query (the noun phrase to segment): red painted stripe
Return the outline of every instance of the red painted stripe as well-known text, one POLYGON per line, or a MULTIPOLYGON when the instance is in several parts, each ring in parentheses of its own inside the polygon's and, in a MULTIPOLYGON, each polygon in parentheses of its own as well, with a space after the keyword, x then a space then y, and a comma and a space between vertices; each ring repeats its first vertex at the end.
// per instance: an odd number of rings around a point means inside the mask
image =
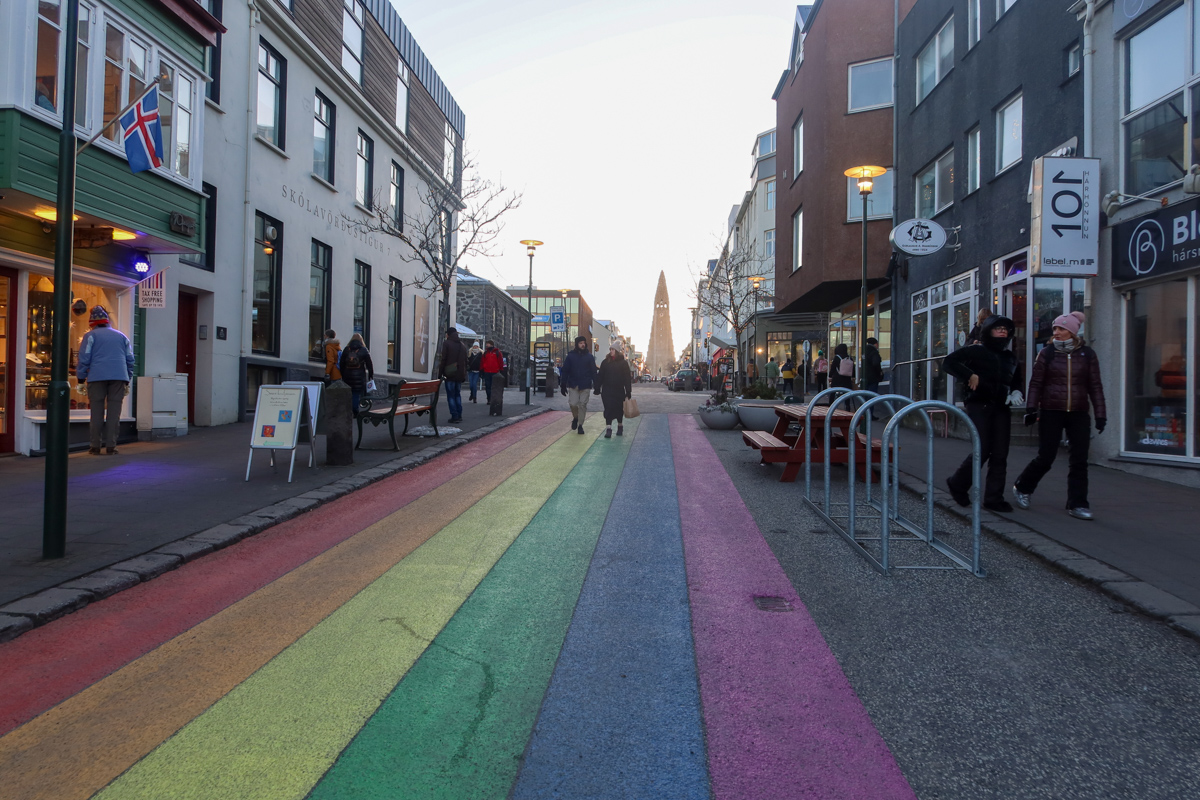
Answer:
POLYGON ((561 418, 565 413, 547 413, 511 426, 456 449, 410 471, 397 474, 143 584, 137 585, 0 646, 0 737, 132 661, 471 468, 561 418))

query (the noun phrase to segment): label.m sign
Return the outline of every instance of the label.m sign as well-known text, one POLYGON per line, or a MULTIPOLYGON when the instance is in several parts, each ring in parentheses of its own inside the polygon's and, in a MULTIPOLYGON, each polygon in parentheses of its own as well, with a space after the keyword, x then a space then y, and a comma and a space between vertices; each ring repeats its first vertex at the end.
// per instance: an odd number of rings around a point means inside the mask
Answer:
POLYGON ((1163 208, 1153 213, 1116 225, 1113 231, 1113 284, 1147 279, 1194 268, 1200 267, 1200 198, 1194 198, 1184 202, 1163 208))
POLYGON ((1043 157, 1035 160, 1033 168, 1033 184, 1030 262, 1034 274, 1082 277, 1097 275, 1100 225, 1096 207, 1100 165, 1099 159, 1080 158, 1043 157))

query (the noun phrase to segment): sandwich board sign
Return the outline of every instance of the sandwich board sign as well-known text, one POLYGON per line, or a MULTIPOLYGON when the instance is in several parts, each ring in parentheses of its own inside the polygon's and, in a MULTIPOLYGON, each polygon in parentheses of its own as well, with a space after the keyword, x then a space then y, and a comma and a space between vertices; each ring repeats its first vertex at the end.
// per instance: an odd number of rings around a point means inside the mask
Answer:
MULTIPOLYGON (((267 449, 271 454, 271 465, 275 466, 275 450, 291 450, 291 461, 287 481, 291 482, 294 469, 295 455, 301 429, 311 427, 306 386, 263 385, 259 387, 258 400, 256 405, 246 475, 248 481, 254 450, 267 449)), ((310 456, 309 467, 313 465, 312 441, 309 436, 310 456)))

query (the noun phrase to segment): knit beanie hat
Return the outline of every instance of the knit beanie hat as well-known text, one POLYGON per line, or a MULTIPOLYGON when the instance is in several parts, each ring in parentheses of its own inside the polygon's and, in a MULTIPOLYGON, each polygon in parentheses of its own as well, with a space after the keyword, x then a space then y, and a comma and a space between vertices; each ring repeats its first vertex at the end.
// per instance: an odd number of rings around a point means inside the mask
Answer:
POLYGON ((624 354, 624 348, 623 343, 619 340, 613 340, 610 345, 610 350, 619 354, 624 354))
POLYGON ((93 326, 103 324, 107 325, 109 322, 109 316, 106 310, 101 305, 96 305, 91 310, 89 322, 89 326, 93 326))
POLYGON ((1081 312, 1075 311, 1067 314, 1056 317, 1052 323, 1053 327, 1062 327, 1074 336, 1078 336, 1079 331, 1085 320, 1085 315, 1081 312))

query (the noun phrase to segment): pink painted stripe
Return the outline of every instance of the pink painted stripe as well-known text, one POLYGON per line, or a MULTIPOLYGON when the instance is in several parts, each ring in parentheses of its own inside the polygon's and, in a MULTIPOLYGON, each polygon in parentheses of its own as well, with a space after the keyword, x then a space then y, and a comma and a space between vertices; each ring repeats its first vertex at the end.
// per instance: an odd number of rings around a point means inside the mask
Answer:
POLYGON ((707 739, 711 783, 714 800, 739 800, 755 798, 915 800, 914 794, 812 619, 768 546, 711 445, 690 415, 671 415, 670 426, 679 498, 721 498, 716 502, 680 502, 680 509, 696 656, 707 739), (759 611, 753 599, 755 595, 784 597, 796 609, 790 613, 759 611))

